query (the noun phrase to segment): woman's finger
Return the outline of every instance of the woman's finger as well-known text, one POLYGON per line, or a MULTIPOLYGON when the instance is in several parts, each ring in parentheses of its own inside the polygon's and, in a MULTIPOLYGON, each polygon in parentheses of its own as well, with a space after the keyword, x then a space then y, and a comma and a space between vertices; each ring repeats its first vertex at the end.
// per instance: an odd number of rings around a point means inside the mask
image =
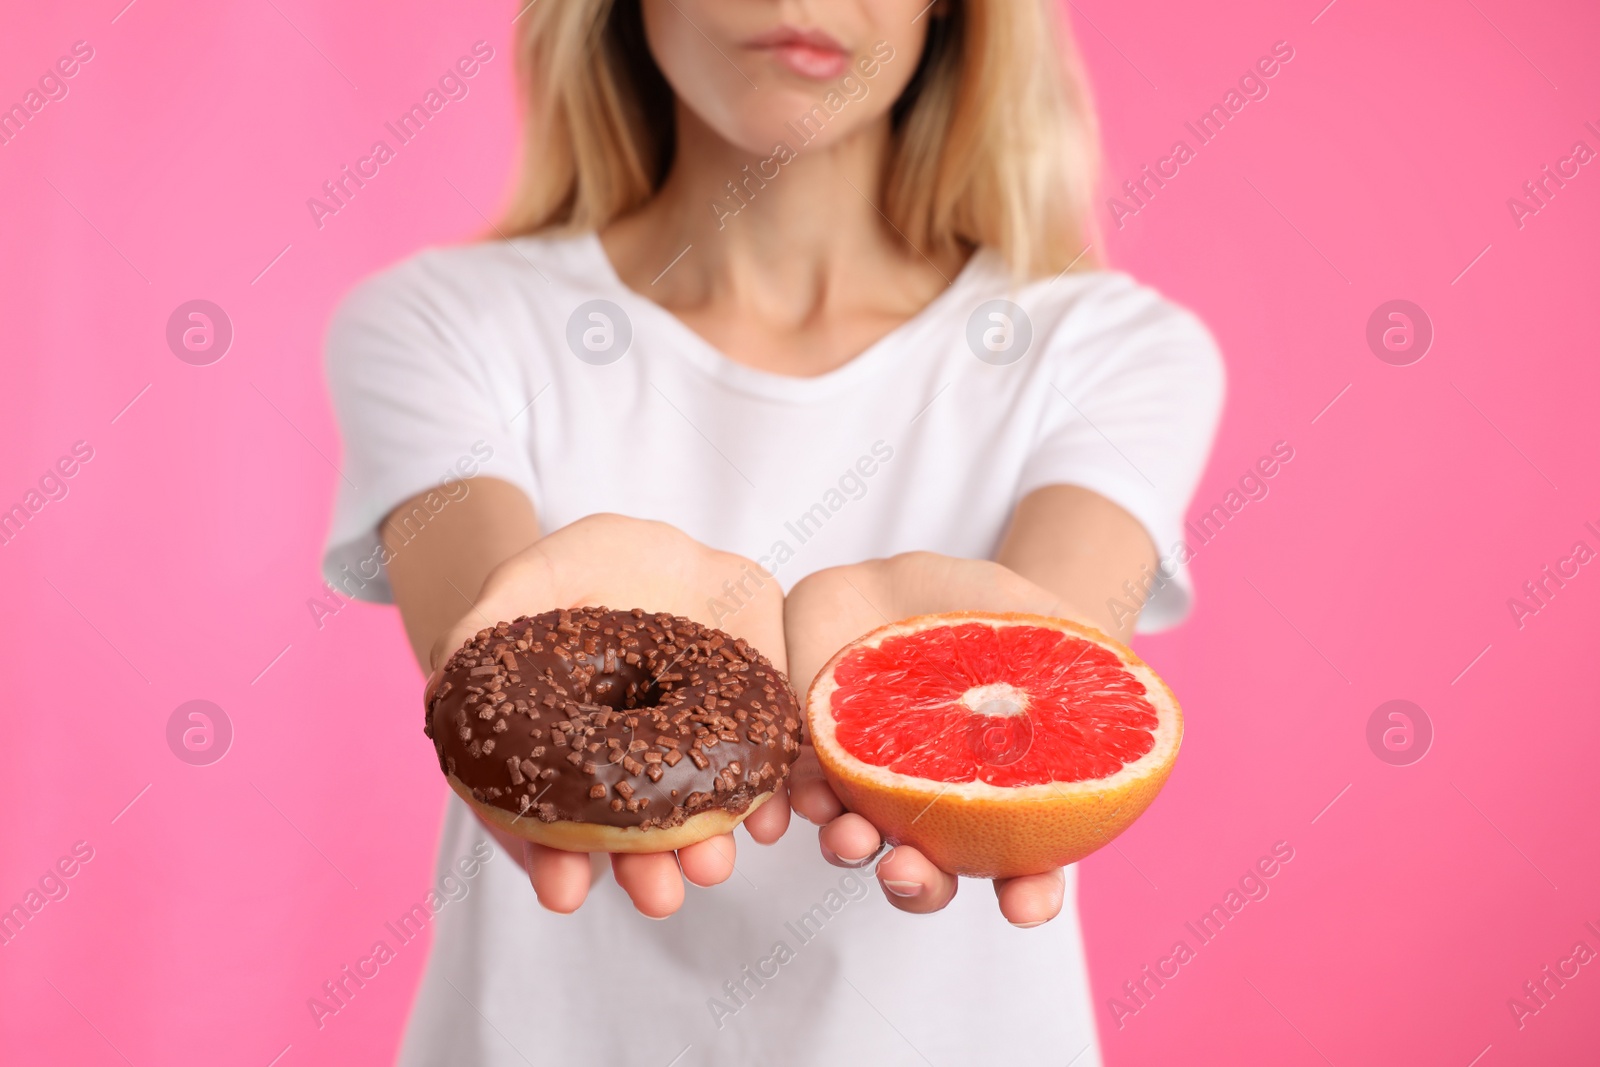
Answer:
POLYGON ((935 912, 945 907, 956 894, 959 884, 958 877, 941 870, 914 848, 898 845, 877 865, 877 876, 888 900, 899 910, 920 914, 935 912))
POLYGON ((485 621, 487 617, 476 605, 468 614, 439 636, 430 650, 429 661, 431 672, 426 691, 430 693, 442 675, 445 664, 458 649, 487 625, 493 624, 485 621))
POLYGON ((678 850, 678 861, 684 877, 696 886, 707 887, 721 883, 731 876, 735 867, 736 847, 732 833, 716 836, 678 850))
POLYGON ((881 834, 864 817, 853 813, 846 813, 830 822, 821 829, 818 836, 819 845, 825 858, 833 865, 847 867, 861 867, 871 860, 882 844, 881 834))
POLYGON ((678 862, 674 852, 636 854, 613 854, 611 858, 615 879, 632 900, 636 909, 649 918, 663 919, 677 910, 682 904, 685 892, 678 862))
POLYGON ((994 887, 1002 914, 1010 923, 1021 928, 1035 927, 1056 917, 1061 911, 1064 901, 1064 872, 1060 869, 1042 874, 995 880, 994 887))
POLYGON ((769 846, 780 839, 788 827, 790 819, 790 809, 786 787, 779 785, 771 797, 745 819, 743 824, 755 841, 769 846))
POLYGON ((564 914, 576 911, 585 899, 591 883, 591 869, 587 854, 566 852, 531 842, 523 842, 523 861, 539 903, 548 910, 564 914))
POLYGON ((805 748, 793 766, 788 782, 788 790, 793 810, 808 821, 820 826, 828 824, 845 812, 844 807, 827 782, 813 752, 805 748))

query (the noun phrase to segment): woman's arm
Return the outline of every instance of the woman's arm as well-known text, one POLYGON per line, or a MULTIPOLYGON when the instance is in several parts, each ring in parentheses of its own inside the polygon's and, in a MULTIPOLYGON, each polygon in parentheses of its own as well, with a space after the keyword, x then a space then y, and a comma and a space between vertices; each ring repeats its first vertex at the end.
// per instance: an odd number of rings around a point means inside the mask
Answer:
MULTIPOLYGON (((1122 582, 1135 581, 1157 561, 1155 551, 1142 525, 1118 506, 1088 489, 1053 485, 1033 492, 1018 505, 995 562, 967 560, 921 552, 817 572, 796 584, 785 603, 785 621, 792 676, 802 695, 829 658, 849 641, 885 623, 917 614, 962 610, 983 610, 1050 614, 1084 621, 1123 641, 1130 635, 1138 612, 1115 611, 1108 602, 1115 598, 1128 602, 1122 582)), ((808 750, 794 770, 790 788, 795 811, 822 828, 818 841, 826 858, 839 866, 859 866, 877 852, 883 838, 865 818, 844 810, 808 750)), ((877 875, 889 901, 905 912, 926 913, 944 908, 958 889, 957 877, 934 866, 914 848, 902 846, 878 864, 877 875)), ((994 882, 1002 914, 1016 926, 1033 926, 1055 917, 1063 906, 1064 880, 1059 871, 994 882)))
MULTIPOLYGON (((538 540, 540 530, 532 504, 520 489, 495 478, 476 478, 463 483, 469 492, 432 515, 421 503, 426 493, 400 504, 385 520, 379 533, 389 554, 388 577, 416 659, 424 672, 430 675, 452 649, 435 648, 447 631, 469 613, 491 570, 538 540)), ((484 626, 500 620, 486 620, 484 626)))
POLYGON ((1031 493, 1020 502, 996 557, 998 564, 1059 598, 1064 609, 1049 613, 1085 621, 1125 644, 1131 638, 1140 604, 1125 592, 1123 582, 1138 583, 1157 563, 1156 551, 1142 525, 1126 511, 1095 492, 1075 486, 1049 486, 1031 493), (1113 599, 1134 608, 1132 613, 1113 609, 1113 599))

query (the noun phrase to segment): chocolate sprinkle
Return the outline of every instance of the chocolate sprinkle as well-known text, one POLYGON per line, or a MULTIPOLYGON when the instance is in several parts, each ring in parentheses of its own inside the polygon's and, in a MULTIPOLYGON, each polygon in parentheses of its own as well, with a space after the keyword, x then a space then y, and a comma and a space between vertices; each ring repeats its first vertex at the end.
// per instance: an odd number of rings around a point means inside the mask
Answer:
POLYGON ((785 778, 799 750, 799 707, 785 678, 747 642, 701 624, 666 614, 587 607, 520 618, 480 631, 448 660, 429 707, 424 731, 433 739, 442 770, 454 774, 480 803, 550 822, 563 820, 623 827, 670 827, 703 810, 720 809, 738 813, 785 778))

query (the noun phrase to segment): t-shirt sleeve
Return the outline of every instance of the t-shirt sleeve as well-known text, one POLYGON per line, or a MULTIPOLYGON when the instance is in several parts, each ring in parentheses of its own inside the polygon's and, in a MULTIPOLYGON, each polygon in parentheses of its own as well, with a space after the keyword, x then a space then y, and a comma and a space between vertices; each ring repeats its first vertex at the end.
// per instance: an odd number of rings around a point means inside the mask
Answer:
MULTIPOLYGON (((1076 485, 1094 491, 1125 509, 1145 526, 1158 555, 1158 574, 1134 581, 1135 586, 1148 585, 1137 629, 1151 632, 1175 625, 1187 614, 1193 599, 1183 535, 1184 516, 1204 468, 1220 416, 1225 387, 1225 371, 1217 346, 1204 325, 1191 313, 1130 282, 1067 317, 1045 350, 1051 395, 1036 443, 1024 468, 1019 497, 1050 484, 1076 485)), ((1129 607, 1141 606, 1129 596, 1123 599, 1129 607)))
POLYGON ((324 580, 345 596, 380 602, 393 600, 377 528, 401 502, 426 493, 423 505, 404 520, 411 534, 467 493, 463 480, 488 475, 516 485, 537 502, 537 485, 525 447, 510 425, 523 389, 515 370, 495 355, 501 348, 475 338, 471 313, 454 293, 430 276, 423 256, 367 280, 348 295, 334 315, 326 340, 326 373, 343 440, 343 455, 331 527, 323 559, 324 580))

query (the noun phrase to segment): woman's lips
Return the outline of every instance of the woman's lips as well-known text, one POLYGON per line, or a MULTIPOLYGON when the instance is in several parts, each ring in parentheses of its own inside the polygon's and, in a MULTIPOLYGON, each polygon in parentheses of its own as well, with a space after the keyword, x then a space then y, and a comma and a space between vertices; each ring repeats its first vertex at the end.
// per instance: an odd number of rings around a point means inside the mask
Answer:
POLYGON ((746 43, 746 48, 765 53, 791 72, 812 80, 830 80, 844 73, 849 63, 849 52, 838 42, 827 34, 816 30, 801 30, 789 27, 783 27, 752 39, 746 43))

